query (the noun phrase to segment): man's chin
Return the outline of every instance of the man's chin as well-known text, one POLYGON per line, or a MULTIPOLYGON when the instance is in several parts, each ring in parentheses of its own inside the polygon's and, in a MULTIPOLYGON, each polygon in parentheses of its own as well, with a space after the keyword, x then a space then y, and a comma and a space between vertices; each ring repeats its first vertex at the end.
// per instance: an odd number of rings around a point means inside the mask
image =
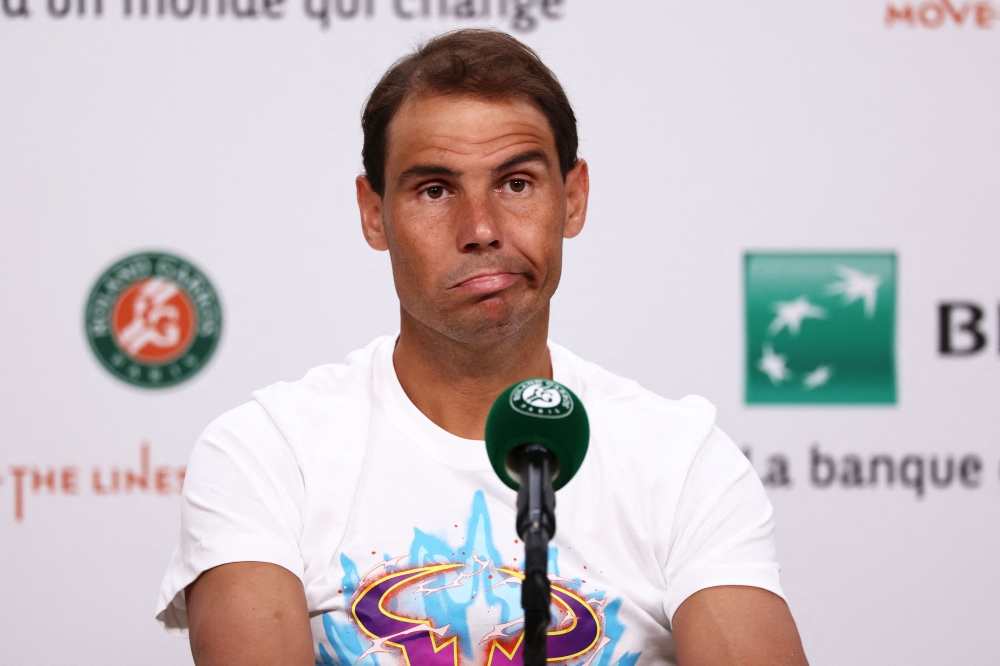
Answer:
POLYGON ((473 305, 468 311, 459 314, 448 321, 446 325, 448 336, 465 344, 489 346, 517 334, 533 317, 536 312, 525 308, 515 307, 501 299, 490 299, 473 305))

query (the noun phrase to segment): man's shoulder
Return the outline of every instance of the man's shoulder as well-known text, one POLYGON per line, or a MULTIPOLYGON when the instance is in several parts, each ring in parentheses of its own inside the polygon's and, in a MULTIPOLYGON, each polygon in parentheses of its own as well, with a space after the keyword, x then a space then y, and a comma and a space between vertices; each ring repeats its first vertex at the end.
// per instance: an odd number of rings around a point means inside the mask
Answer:
POLYGON ((375 355, 379 346, 387 342, 388 335, 377 338, 368 345, 349 354, 342 363, 332 363, 313 367, 298 381, 278 382, 253 393, 251 402, 263 409, 289 442, 327 435, 326 431, 334 428, 344 435, 355 429, 362 430, 366 427, 371 408, 375 355))

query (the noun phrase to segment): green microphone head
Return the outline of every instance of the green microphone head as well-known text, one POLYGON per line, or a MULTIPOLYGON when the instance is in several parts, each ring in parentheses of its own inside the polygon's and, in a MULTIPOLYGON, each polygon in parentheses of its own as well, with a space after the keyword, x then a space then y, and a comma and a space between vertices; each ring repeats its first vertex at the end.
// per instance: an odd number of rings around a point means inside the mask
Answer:
POLYGON ((586 411, 578 397, 566 387, 549 379, 536 378, 518 382, 501 393, 492 406, 487 419, 485 433, 487 453, 495 472, 506 485, 515 490, 520 488, 520 468, 514 451, 525 444, 539 444, 548 449, 555 457, 557 462, 552 488, 558 490, 567 484, 580 468, 586 454, 589 442, 589 423, 586 411))

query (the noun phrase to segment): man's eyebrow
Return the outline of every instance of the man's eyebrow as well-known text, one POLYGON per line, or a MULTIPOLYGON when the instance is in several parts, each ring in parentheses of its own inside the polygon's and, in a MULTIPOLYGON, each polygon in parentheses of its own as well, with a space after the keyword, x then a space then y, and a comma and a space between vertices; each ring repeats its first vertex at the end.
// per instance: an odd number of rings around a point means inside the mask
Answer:
POLYGON ((402 172, 396 181, 400 186, 411 180, 432 177, 444 177, 458 179, 462 174, 442 165, 428 164, 417 164, 402 172))
POLYGON ((540 150, 532 150, 514 156, 492 170, 492 175, 496 176, 517 166, 530 162, 537 162, 547 167, 551 166, 549 160, 546 154, 540 150))

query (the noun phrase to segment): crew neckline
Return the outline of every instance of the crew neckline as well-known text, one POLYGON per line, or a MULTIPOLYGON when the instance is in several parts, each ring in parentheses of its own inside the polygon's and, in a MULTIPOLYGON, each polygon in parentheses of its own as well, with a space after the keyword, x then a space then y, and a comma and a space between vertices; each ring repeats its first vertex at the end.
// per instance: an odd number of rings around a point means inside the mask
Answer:
MULTIPOLYGON (((416 442, 433 457, 441 462, 464 469, 487 469, 491 467, 485 448, 485 441, 480 439, 468 439, 452 434, 429 419, 410 399, 401 386, 392 359, 395 346, 399 333, 386 337, 375 352, 376 387, 381 386, 389 400, 383 407, 404 433, 415 435, 416 442)), ((566 361, 563 357, 562 349, 548 340, 548 346, 555 380, 565 384, 575 391, 575 387, 563 380, 567 375, 566 361)))

